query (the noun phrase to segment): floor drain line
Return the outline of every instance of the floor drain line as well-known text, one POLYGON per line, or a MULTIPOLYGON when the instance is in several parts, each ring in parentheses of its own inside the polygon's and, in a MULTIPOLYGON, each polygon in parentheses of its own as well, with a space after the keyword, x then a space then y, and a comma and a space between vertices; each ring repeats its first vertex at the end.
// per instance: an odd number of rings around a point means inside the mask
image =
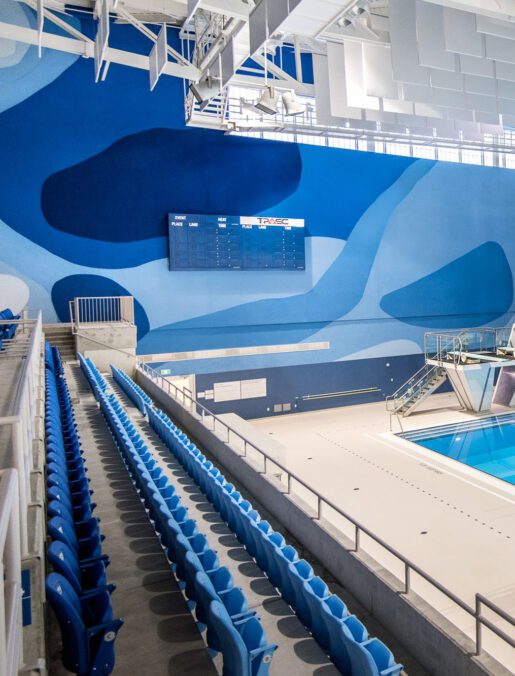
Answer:
MULTIPOLYGON (((420 490, 428 496, 441 501, 443 503, 446 501, 431 493, 421 488, 396 474, 393 474, 391 471, 384 467, 376 464, 360 454, 347 448, 340 443, 335 441, 329 437, 325 436, 323 433, 317 432, 317 435, 334 445, 339 447, 343 450, 377 468, 387 474, 410 486, 420 490)), ((472 519, 473 517, 469 514, 465 515, 463 511, 450 503, 446 503, 446 505, 466 516, 468 518, 472 519)), ((511 536, 505 534, 501 531, 496 531, 499 534, 511 540, 511 536)), ((483 526, 487 527, 491 530, 496 530, 495 527, 487 525, 486 523, 481 522, 483 526)), ((478 519, 473 519, 479 523, 478 519)))

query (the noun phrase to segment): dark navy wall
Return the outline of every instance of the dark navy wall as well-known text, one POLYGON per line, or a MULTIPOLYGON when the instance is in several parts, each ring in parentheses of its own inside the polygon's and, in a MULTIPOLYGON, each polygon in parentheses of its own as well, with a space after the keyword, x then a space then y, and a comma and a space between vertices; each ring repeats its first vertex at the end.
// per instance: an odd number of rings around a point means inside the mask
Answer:
POLYGON ((369 359, 317 364, 203 374, 196 374, 196 385, 197 393, 213 389, 214 383, 252 379, 267 378, 267 396, 262 398, 238 400, 228 402, 200 401, 216 414, 234 412, 246 419, 289 413, 316 410, 326 408, 369 403, 383 400, 413 375, 423 364, 423 357, 419 354, 398 357, 369 359), (291 411, 274 411, 274 406, 286 404, 291 406, 291 411))

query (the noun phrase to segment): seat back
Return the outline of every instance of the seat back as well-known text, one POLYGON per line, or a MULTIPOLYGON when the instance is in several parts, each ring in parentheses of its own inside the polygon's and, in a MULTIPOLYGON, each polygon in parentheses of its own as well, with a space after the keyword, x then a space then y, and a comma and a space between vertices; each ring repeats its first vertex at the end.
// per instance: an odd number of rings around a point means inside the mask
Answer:
POLYGON ((57 573, 50 573, 46 580, 46 595, 59 622, 62 634, 63 654, 63 663, 66 669, 74 673, 84 674, 89 672, 90 658, 86 630, 82 617, 81 606, 79 598, 65 578, 57 573))
POLYGON ((242 638, 232 623, 230 618, 224 606, 218 601, 215 600, 211 602, 209 609, 209 621, 213 626, 219 641, 219 649, 223 656, 223 670, 224 676, 251 676, 248 652, 242 638))
POLYGON ((77 594, 81 594, 82 590, 81 579, 81 573, 77 558, 74 552, 65 542, 59 541, 54 541, 49 546, 47 550, 47 557, 54 570, 61 575, 66 578, 77 594))

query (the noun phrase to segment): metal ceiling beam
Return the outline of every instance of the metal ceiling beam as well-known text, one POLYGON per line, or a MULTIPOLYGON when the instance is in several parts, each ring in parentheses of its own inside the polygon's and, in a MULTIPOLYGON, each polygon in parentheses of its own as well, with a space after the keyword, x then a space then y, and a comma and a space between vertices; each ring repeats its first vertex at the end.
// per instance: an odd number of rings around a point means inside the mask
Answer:
MULTIPOLYGON (((45 19, 47 19, 75 38, 93 44, 93 40, 86 36, 63 19, 57 16, 43 6, 43 15, 45 19)), ((21 0, 27 5, 34 10, 37 11, 37 0, 21 0)))
MULTIPOLYGON (((131 13, 119 6, 116 10, 117 15, 121 16, 125 19, 153 42, 155 43, 158 37, 147 25, 135 18, 131 13)), ((167 45, 167 53, 179 63, 188 67, 192 65, 187 59, 169 45, 167 45)))
MULTIPOLYGON (((41 38, 42 46, 60 51, 79 55, 88 58, 94 58, 94 42, 65 37, 43 32, 41 38)), ((150 61, 148 56, 138 54, 108 47, 106 51, 105 60, 108 62, 148 71, 150 67, 150 61)), ((8 39, 33 45, 38 45, 38 30, 19 26, 4 22, 0 22, 0 38, 8 39)), ((165 67, 163 73, 170 76, 193 80, 198 77, 198 70, 192 64, 184 65, 168 62, 165 67)))

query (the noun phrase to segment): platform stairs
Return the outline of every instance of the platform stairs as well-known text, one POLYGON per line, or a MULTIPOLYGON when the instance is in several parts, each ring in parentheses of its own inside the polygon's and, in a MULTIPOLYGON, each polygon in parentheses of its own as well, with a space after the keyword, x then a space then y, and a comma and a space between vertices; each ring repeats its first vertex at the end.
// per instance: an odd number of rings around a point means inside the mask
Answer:
POLYGON ((62 361, 72 361, 76 359, 75 338, 73 333, 71 324, 63 323, 58 324, 44 324, 43 327, 45 338, 49 343, 59 349, 62 361))
POLYGON ((444 367, 428 364, 427 363, 418 371, 392 395, 386 397, 387 409, 390 413, 405 417, 409 415, 428 397, 432 394, 444 383, 447 378, 447 373, 444 367))

